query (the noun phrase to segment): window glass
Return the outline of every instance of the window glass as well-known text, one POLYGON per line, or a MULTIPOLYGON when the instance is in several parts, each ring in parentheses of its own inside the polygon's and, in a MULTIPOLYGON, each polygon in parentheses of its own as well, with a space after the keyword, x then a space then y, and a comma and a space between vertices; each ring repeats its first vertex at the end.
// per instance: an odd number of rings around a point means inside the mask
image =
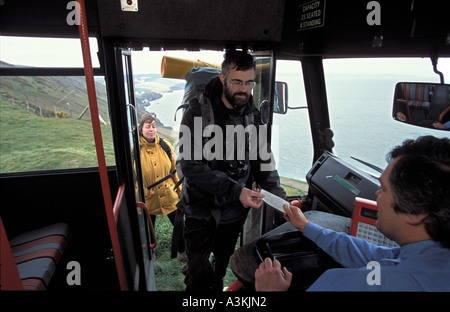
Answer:
MULTIPOLYGON (((0 67, 19 66, 48 67, 83 67, 83 60, 80 39, 58 38, 37 38, 27 37, 29 38, 20 37, 0 36, 0 52, 1 62, 0 67)), ((98 50, 97 40, 94 38, 90 38, 89 43, 91 51, 92 67, 99 67, 99 61, 96 53, 98 50)))
POLYGON ((287 114, 274 114, 273 119, 273 132, 272 147, 276 156, 277 166, 283 188, 287 191, 288 195, 303 195, 307 193, 306 175, 312 164, 313 154, 313 150, 308 111, 306 108, 307 104, 302 73, 301 63, 298 61, 277 61, 276 72, 276 81, 285 82, 288 84, 288 104, 292 109, 288 109, 287 114))
MULTIPOLYGON (((85 80, 85 76, 0 76, 0 128, 0 157, 0 173, 5 173, 90 167, 97 167, 98 165, 85 80)), ((114 165, 115 161, 113 147, 104 77, 96 77, 96 88, 99 113, 100 117, 105 154, 107 165, 114 165)), ((41 54, 34 54, 34 50, 19 48, 18 54, 27 52, 31 60, 41 54)), ((56 39, 47 47, 50 51, 53 47, 60 48, 59 43, 61 39, 56 39)), ((9 67, 23 65, 19 60, 16 64, 13 58, 8 58, 9 67)), ((31 38, 20 38, 25 42, 31 38)), ((1 58, 2 65, 4 61, 2 53, 1 58)), ((68 65, 72 61, 68 58, 68 65)), ((6 39, 1 37, 2 42, 6 39)))
MULTIPOLYGON (((324 60, 324 64, 331 128, 334 132, 335 154, 349 163, 378 176, 379 173, 355 160, 356 158, 372 164, 383 170, 386 166, 385 156, 394 146, 399 145, 406 139, 413 139, 423 135, 432 135, 438 137, 448 137, 448 132, 417 127, 392 120, 392 106, 396 82, 427 82, 440 83, 439 77, 433 70, 430 59, 407 58, 401 59, 379 58, 381 59, 330 59, 324 60)), ((448 80, 450 76, 450 59, 446 58, 438 60, 438 68, 448 80)))

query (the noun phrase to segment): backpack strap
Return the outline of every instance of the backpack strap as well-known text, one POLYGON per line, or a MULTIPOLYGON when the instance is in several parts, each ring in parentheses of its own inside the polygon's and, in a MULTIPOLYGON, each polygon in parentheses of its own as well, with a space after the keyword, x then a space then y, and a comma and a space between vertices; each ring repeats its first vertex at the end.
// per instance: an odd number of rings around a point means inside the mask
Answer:
POLYGON ((147 187, 148 191, 149 190, 159 184, 170 178, 171 178, 175 175, 176 171, 176 170, 175 168, 172 172, 161 179, 148 186, 147 187))
POLYGON ((210 125, 214 124, 214 115, 211 102, 209 98, 204 94, 206 93, 200 93, 199 96, 199 102, 201 111, 202 119, 202 127, 203 131, 208 125, 210 125))
POLYGON ((174 121, 176 121, 176 117, 178 110, 183 109, 183 113, 189 106, 189 104, 187 103, 183 103, 185 104, 181 104, 180 107, 179 105, 175 112, 174 119, 174 121))
POLYGON ((253 113, 249 113, 244 116, 244 127, 248 127, 246 126, 250 125, 254 124, 254 115, 253 113))
POLYGON ((166 153, 169 159, 171 160, 172 158, 172 154, 170 148, 165 141, 164 141, 161 137, 159 142, 162 148, 166 153))
MULTIPOLYGON (((205 84, 201 84, 197 86, 195 99, 196 98, 197 98, 199 102, 201 110, 202 120, 202 128, 203 130, 206 126, 214 123, 214 116, 210 100, 209 99, 206 95, 205 84)), ((183 102, 181 105, 179 105, 175 112, 174 119, 175 122, 177 113, 180 109, 183 109, 183 112, 189 107, 190 103, 183 102)))
MULTIPOLYGON (((176 169, 173 170, 173 171, 166 176, 159 180, 148 186, 147 187, 149 190, 157 185, 174 176, 176 172, 176 169)), ((162 148, 165 152, 170 160, 172 159, 172 154, 170 148, 166 142, 165 142, 161 137, 159 142, 162 148)))

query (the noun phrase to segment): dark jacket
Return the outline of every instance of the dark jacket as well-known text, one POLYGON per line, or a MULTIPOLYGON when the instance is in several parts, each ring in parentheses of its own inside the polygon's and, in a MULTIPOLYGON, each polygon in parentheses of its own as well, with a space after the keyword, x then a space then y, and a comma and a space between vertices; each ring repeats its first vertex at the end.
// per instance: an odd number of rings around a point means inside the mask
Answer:
MULTIPOLYGON (((265 157, 266 161, 262 160, 259 153, 251 149, 259 147, 254 144, 249 145, 249 141, 258 142, 253 139, 246 138, 245 145, 234 140, 235 153, 245 147, 245 158, 233 157, 226 157, 226 125, 236 126, 241 125, 245 128, 249 120, 253 119, 254 128, 258 137, 261 123, 260 113, 254 105, 252 96, 246 105, 238 109, 228 109, 221 100, 222 84, 218 77, 212 80, 206 87, 206 96, 210 99, 214 114, 214 124, 222 129, 223 137, 223 157, 216 157, 211 160, 206 160, 203 152, 201 160, 195 160, 194 150, 195 146, 194 141, 195 132, 194 125, 194 117, 201 117, 200 103, 196 98, 192 100, 182 119, 180 131, 180 154, 185 147, 185 142, 190 142, 191 159, 180 159, 181 170, 185 178, 184 183, 184 192, 183 197, 179 204, 179 208, 185 212, 187 218, 191 217, 208 221, 213 221, 217 224, 222 223, 229 223, 245 219, 249 209, 243 207, 239 200, 239 196, 244 186, 252 190, 252 182, 255 181, 264 189, 285 198, 286 194, 280 186, 277 170, 260 170, 261 164, 268 163, 272 160, 265 157), (183 126, 188 127, 191 135, 190 141, 185 137, 182 144, 182 135, 183 126), (249 118, 252 114, 254 118, 249 118)), ((215 152, 217 147, 211 147, 211 138, 202 138, 202 147, 215 152)), ((271 154, 270 146, 264 146, 267 150, 271 154)))

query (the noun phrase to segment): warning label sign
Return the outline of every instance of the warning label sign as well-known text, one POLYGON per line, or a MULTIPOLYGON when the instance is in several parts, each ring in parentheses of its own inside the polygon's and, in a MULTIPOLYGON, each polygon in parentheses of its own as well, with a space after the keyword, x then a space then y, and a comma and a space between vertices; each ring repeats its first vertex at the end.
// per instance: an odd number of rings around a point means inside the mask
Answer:
POLYGON ((297 30, 299 31, 324 26, 325 18, 325 0, 316 0, 318 1, 313 1, 303 4, 299 6, 299 21, 297 30))

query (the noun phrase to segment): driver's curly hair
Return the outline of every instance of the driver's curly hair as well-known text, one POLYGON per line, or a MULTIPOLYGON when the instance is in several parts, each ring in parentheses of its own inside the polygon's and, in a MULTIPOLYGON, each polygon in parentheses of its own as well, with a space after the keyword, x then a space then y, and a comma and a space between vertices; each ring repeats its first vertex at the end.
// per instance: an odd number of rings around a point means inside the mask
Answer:
POLYGON ((415 215, 422 214, 428 215, 424 220, 426 230, 432 239, 439 242, 446 248, 450 248, 450 139, 446 138, 439 139, 432 136, 424 136, 414 140, 405 140, 401 146, 395 147, 387 156, 388 161, 398 159, 390 175, 389 179, 394 196, 394 210, 399 213, 406 213, 415 215))

